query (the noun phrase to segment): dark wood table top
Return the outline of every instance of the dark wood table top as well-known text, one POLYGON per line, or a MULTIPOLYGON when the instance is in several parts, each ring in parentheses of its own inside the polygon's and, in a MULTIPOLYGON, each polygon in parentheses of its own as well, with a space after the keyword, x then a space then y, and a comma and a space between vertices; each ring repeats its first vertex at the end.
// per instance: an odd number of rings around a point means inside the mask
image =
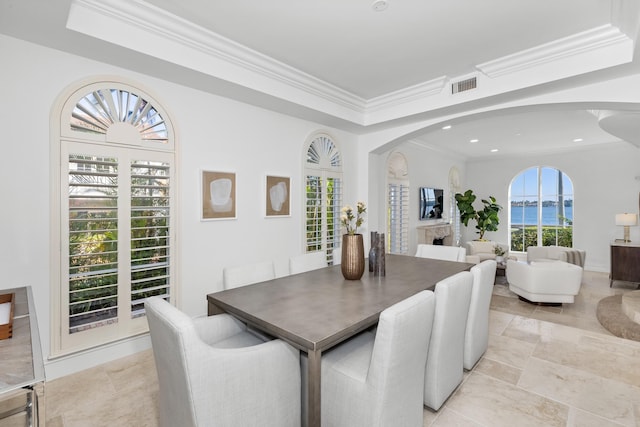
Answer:
POLYGON ((377 323, 380 313, 392 305, 422 290, 433 289, 440 280, 471 268, 474 264, 445 261, 409 256, 386 254, 386 276, 380 277, 366 271, 361 280, 344 280, 339 265, 276 279, 207 295, 209 306, 231 314, 261 330, 284 340, 305 351, 325 350, 367 328, 377 323))

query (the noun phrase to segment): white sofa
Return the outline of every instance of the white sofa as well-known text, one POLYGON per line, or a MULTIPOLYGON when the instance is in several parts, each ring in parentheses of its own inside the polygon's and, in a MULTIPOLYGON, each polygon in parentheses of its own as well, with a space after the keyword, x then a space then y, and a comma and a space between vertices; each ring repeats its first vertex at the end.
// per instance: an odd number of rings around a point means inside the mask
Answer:
POLYGON ((531 246, 527 248, 527 262, 546 260, 558 260, 584 267, 586 251, 572 248, 557 246, 531 246))
POLYGON ((583 269, 576 265, 562 261, 534 261, 526 263, 512 260, 507 261, 506 275, 510 290, 521 297, 531 302, 544 303, 573 303, 575 295, 579 293, 583 273, 583 269))

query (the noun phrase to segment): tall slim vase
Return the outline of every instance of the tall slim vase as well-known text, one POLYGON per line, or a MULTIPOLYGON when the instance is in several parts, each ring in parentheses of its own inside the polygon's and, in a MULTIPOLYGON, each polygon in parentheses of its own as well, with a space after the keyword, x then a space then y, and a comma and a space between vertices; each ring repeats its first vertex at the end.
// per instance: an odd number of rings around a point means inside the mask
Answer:
POLYGON ((365 263, 363 237, 362 234, 353 234, 355 235, 344 234, 342 241, 342 255, 341 270, 345 279, 350 280, 359 280, 363 275, 365 268, 365 263))

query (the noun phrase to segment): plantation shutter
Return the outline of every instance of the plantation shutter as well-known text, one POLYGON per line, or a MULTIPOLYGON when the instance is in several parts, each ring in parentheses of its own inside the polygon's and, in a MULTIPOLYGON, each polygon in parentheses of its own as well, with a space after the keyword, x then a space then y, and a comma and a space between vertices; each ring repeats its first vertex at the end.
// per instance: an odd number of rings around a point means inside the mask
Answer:
POLYGON ((323 206, 322 199, 322 181, 320 176, 307 175, 306 180, 306 252, 310 252, 317 251, 322 249, 322 233, 323 219, 322 210, 323 206))
POLYGON ((389 211, 388 220, 388 249, 389 253, 404 254, 408 253, 408 234, 409 212, 409 186, 401 183, 388 183, 388 207, 389 211))
POLYGON ((144 314, 144 299, 153 296, 170 297, 170 249, 171 245, 170 222, 171 199, 170 194, 170 164, 166 162, 155 162, 139 160, 133 160, 131 164, 131 310, 133 318, 144 314))
POLYGON ((118 313, 118 261, 118 158, 75 154, 69 154, 68 212, 69 222, 68 265, 68 295, 69 305, 68 333, 74 333, 117 321, 118 313))
POLYGON ((62 344, 67 347, 89 346, 93 343, 138 333, 146 327, 138 318, 144 315, 144 298, 157 295, 169 299, 171 295, 172 235, 171 201, 172 155, 133 149, 96 147, 90 150, 86 146, 70 142, 64 145, 69 151, 64 154, 68 160, 67 171, 68 181, 66 195, 68 238, 66 243, 67 275, 62 279, 68 312, 63 324, 62 344))

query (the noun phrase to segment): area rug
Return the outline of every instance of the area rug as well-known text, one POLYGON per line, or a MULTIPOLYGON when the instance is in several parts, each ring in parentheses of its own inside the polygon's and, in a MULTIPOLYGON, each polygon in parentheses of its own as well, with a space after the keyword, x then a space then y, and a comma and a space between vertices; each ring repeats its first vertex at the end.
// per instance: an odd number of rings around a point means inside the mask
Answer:
POLYGON ((622 305, 622 295, 616 295, 602 298, 598 303, 596 312, 596 316, 601 325, 611 333, 616 336, 631 340, 640 341, 640 324, 634 322, 623 312, 622 305))

